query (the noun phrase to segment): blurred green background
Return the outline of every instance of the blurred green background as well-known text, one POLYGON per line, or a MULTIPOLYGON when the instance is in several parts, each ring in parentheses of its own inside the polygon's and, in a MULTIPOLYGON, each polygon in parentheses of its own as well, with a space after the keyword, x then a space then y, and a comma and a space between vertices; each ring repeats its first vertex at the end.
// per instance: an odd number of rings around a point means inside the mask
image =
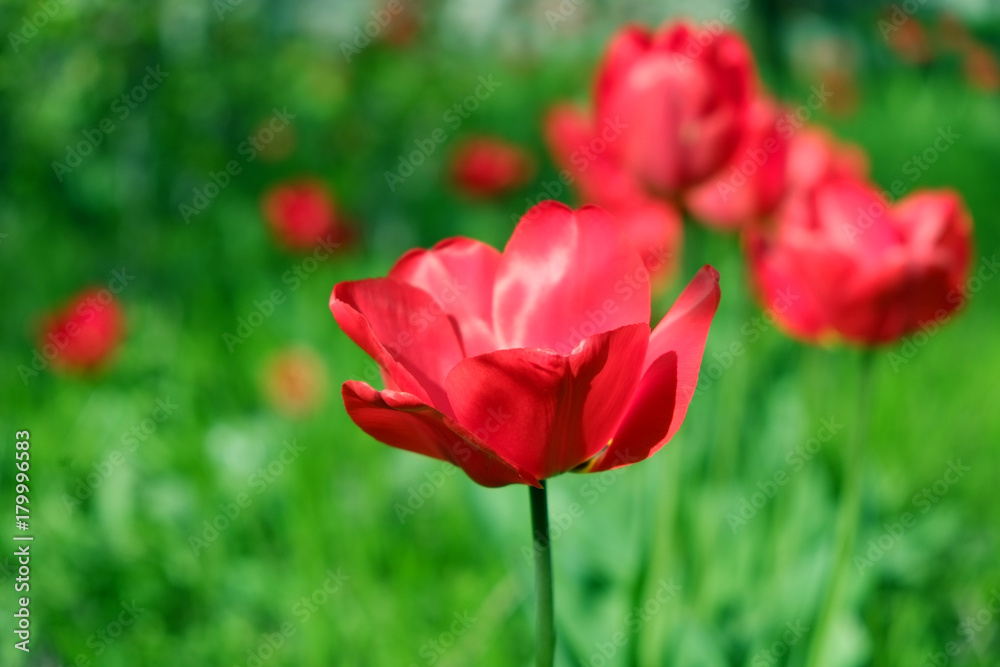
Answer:
MULTIPOLYGON (((949 45, 947 27, 959 23, 989 52, 1000 46, 1000 9, 989 1, 956 3, 910 2, 931 56, 916 57, 880 31, 888 6, 865 2, 406 1, 406 24, 384 29, 348 60, 344 48, 386 3, 238 0, 137 2, 8 0, 0 7, 6 42, 0 62, 0 281, 3 285, 0 496, 11 510, 14 430, 32 430, 32 652, 14 650, 14 542, 0 549, 0 664, 18 665, 528 665, 534 648, 527 494, 523 488, 483 489, 439 463, 377 444, 351 425, 338 396, 343 380, 366 377, 367 360, 335 325, 326 303, 336 281, 382 274, 402 251, 460 233, 502 246, 517 219, 558 175, 542 144, 540 117, 556 100, 587 100, 593 71, 608 37, 626 20, 657 23, 677 15, 716 21, 726 9, 754 47, 766 85, 794 107, 806 100, 813 85, 835 85, 833 101, 810 118, 868 149, 877 183, 906 179, 907 188, 953 186, 963 193, 973 214, 979 257, 991 259, 1000 244, 996 200, 1000 158, 1000 99, 981 70, 949 45), (16 367, 31 363, 39 317, 85 285, 106 285, 116 269, 135 277, 119 295, 127 314, 127 338, 110 367, 94 378, 42 372, 25 380, 16 367), (300 175, 322 179, 359 230, 359 247, 314 266, 274 244, 258 206, 267 187, 300 175), (536 155, 541 169, 530 184, 500 201, 475 201, 453 191, 446 178, 447 153, 459 138, 485 132, 520 143, 536 155), (314 349, 328 388, 317 411, 289 418, 267 400, 261 377, 275 352, 292 347, 314 349), (448 140, 392 192, 383 174, 440 126, 448 140), (231 159, 240 161, 242 172, 187 224, 179 208, 231 159), (295 116, 288 129, 251 162, 238 148, 277 108, 295 116), (288 298, 231 352, 222 338, 277 288, 288 298), (501 84, 458 128, 443 123, 442 114, 474 91, 482 75, 501 84), (904 166, 949 126, 960 138, 913 181, 904 166), (52 168, 108 116, 115 128, 67 174, 52 168), (123 118, 114 104, 146 78, 150 67, 164 75, 123 118), (67 503, 90 473, 111 469, 80 503, 67 503), (133 450, 122 439, 145 422, 146 432, 133 450), (163 403, 174 406, 161 422, 146 422, 163 403), (306 270, 294 288, 282 275, 306 270)), ((843 457, 856 416, 857 351, 802 347, 770 326, 746 325, 760 315, 747 293, 737 239, 693 229, 680 283, 702 262, 721 270, 724 300, 709 338, 702 387, 675 442, 651 460, 618 472, 551 480, 560 665, 802 665, 829 572, 843 457), (834 437, 802 452, 832 421, 834 437), (746 354, 726 357, 732 343, 743 342, 746 354)), ((961 314, 921 347, 879 354, 861 532, 846 597, 836 611, 831 665, 1000 665, 1000 499, 996 496, 999 451, 1000 281, 985 280, 961 314), (969 469, 953 484, 933 485, 957 462, 969 469), (907 511, 916 519, 902 534, 885 536, 907 511)), ((654 303, 655 320, 664 313, 680 284, 654 303)))

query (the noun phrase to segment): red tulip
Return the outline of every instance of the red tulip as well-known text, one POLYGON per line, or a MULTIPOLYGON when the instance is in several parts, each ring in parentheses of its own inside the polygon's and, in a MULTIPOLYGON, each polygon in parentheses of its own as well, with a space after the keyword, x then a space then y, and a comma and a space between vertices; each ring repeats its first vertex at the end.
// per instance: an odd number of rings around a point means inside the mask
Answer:
POLYGON ((1000 89, 1000 65, 995 54, 987 47, 976 44, 969 48, 964 55, 963 62, 963 71, 968 82, 977 89, 987 92, 994 92, 1000 89))
POLYGON ((548 113, 545 123, 546 139, 556 161, 564 171, 564 180, 575 185, 584 201, 606 209, 623 227, 626 235, 654 275, 654 288, 663 284, 676 267, 682 241, 683 227, 680 213, 671 205, 652 197, 623 169, 610 158, 607 149, 608 144, 617 138, 617 129, 612 126, 595 129, 587 115, 568 105, 558 105, 548 113))
POLYGON ((668 196, 706 179, 725 165, 732 154, 743 130, 744 118, 755 88, 753 58, 741 37, 725 31, 715 35, 706 30, 699 32, 684 22, 665 26, 655 35, 640 27, 625 27, 612 41, 598 75, 596 91, 597 125, 616 124, 622 126, 622 136, 609 144, 611 155, 645 185, 658 194, 668 196))
POLYGON ((339 217, 331 194, 323 184, 309 179, 282 184, 273 188, 265 194, 262 204, 264 216, 277 238, 287 247, 293 250, 304 251, 312 250, 322 241, 337 243, 348 243, 352 236, 350 230, 339 217))
POLYGON ((451 155, 451 176, 455 185, 459 190, 475 197, 490 198, 504 195, 526 184, 533 176, 535 169, 534 160, 524 149, 505 140, 486 136, 480 136, 465 140, 451 155))
POLYGON ((752 103, 746 117, 746 128, 736 149, 726 165, 715 177, 687 193, 686 202, 689 209, 694 215, 711 226, 721 229, 733 229, 767 214, 776 206, 785 192, 787 163, 789 148, 789 126, 780 125, 783 113, 778 104, 761 97, 752 103))
POLYGON ((555 202, 543 202, 521 220, 502 254, 490 246, 465 238, 448 239, 429 250, 413 250, 403 256, 385 278, 341 283, 334 288, 330 307, 341 328, 380 365, 387 389, 379 391, 360 381, 345 382, 342 393, 349 416, 369 435, 390 445, 454 463, 481 485, 538 484, 541 480, 572 470, 602 471, 643 460, 663 446, 680 427, 695 387, 708 330, 720 297, 717 271, 706 266, 694 278, 659 325, 650 333, 650 288, 646 269, 609 214, 591 205, 575 211, 555 202))
POLYGON ((925 28, 915 17, 909 17, 899 25, 891 24, 892 18, 887 14, 886 18, 879 22, 880 26, 891 25, 893 29, 882 28, 883 33, 891 49, 903 60, 912 64, 921 65, 931 62, 932 52, 929 37, 925 28))
POLYGON ((38 344, 39 348, 46 358, 50 359, 54 368, 70 372, 85 372, 94 370, 107 362, 120 343, 124 330, 124 315, 118 301, 109 290, 95 287, 81 292, 62 308, 45 318, 38 344))
POLYGON ((970 219, 958 194, 948 191, 924 191, 915 193, 887 209, 873 189, 856 180, 840 179, 826 182, 784 204, 771 233, 755 230, 748 233, 747 245, 754 279, 764 302, 791 333, 812 342, 838 335, 849 341, 865 345, 890 343, 916 330, 944 320, 964 301, 962 286, 967 273, 970 254, 970 219))

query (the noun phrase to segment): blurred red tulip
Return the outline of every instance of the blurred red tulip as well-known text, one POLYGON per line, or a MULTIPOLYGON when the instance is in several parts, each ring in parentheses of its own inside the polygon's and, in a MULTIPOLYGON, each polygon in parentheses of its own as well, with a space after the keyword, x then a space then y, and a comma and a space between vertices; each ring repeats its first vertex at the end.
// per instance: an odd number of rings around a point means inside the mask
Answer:
POLYGON ((85 372, 94 370, 108 361, 121 342, 124 332, 124 315, 119 303, 110 290, 94 287, 81 292, 62 308, 46 317, 38 343, 39 348, 43 355, 50 360, 55 369, 71 372, 85 372))
POLYGON ((1000 65, 995 54, 989 48, 979 45, 974 45, 964 55, 963 67, 966 79, 973 87, 986 92, 994 92, 1000 89, 1000 65))
POLYGON ((293 250, 304 251, 312 250, 322 241, 345 244, 352 239, 352 231, 338 216, 332 196, 323 184, 309 179, 276 185, 264 195, 262 206, 264 216, 277 238, 287 247, 293 250))
POLYGON ((786 202, 777 216, 777 226, 770 231, 750 230, 747 241, 750 265, 763 302, 790 333, 811 342, 838 335, 851 342, 866 345, 892 343, 906 334, 941 323, 965 300, 962 289, 967 273, 971 248, 970 219, 958 194, 948 191, 921 191, 887 209, 873 189, 858 180, 840 179, 825 182, 809 192, 786 202))
POLYGON ((452 181, 459 190, 474 197, 491 198, 505 195, 527 183, 534 176, 535 166, 532 156, 521 147, 502 139, 486 136, 479 136, 464 140, 453 152, 450 165, 452 181))
POLYGON ((313 350, 306 348, 292 348, 277 353, 267 363, 263 378, 264 390, 270 404, 280 412, 291 417, 300 417, 310 414, 321 404, 326 392, 326 377, 323 371, 323 361, 313 350))
POLYGON ((490 246, 464 238, 449 239, 428 250, 413 250, 403 256, 385 278, 341 283, 334 288, 330 307, 341 328, 380 365, 387 388, 381 392, 360 381, 345 382, 342 393, 349 416, 369 435, 389 445, 454 463, 479 484, 495 487, 513 483, 538 485, 541 480, 572 470, 604 471, 647 458, 665 444, 680 427, 695 388, 708 330, 720 298, 717 272, 709 266, 700 270, 659 325, 650 333, 650 288, 645 266, 608 213, 590 206, 574 211, 556 202, 544 202, 525 214, 502 254, 490 246))
POLYGON ((921 65, 930 62, 932 58, 932 52, 928 35, 923 25, 914 16, 908 16, 899 24, 887 24, 893 26, 891 30, 886 29, 885 37, 889 46, 898 57, 911 64, 921 65))
POLYGON ((667 24, 654 34, 641 27, 626 27, 611 42, 598 75, 595 95, 598 126, 614 125, 620 129, 621 137, 608 144, 611 155, 652 191, 662 196, 670 196, 709 177, 724 166, 731 156, 742 132, 745 114, 755 89, 755 72, 751 53, 738 34, 722 31, 715 35, 707 29, 700 31, 685 23, 667 24))
POLYGON ((686 198, 687 207, 697 218, 718 229, 735 229, 768 213, 777 205, 785 191, 791 125, 778 125, 782 117, 782 109, 771 100, 760 98, 753 102, 747 114, 746 129, 730 160, 715 177, 688 192, 686 198))
POLYGON ((678 264, 678 257, 682 242, 683 228, 681 216, 673 206, 650 196, 627 172, 611 159, 607 151, 607 144, 616 138, 613 127, 595 129, 587 115, 568 105, 557 105, 547 115, 545 122, 546 139, 555 160, 564 171, 564 180, 575 185, 583 201, 606 209, 625 229, 626 233, 654 276, 654 289, 663 286, 678 264))

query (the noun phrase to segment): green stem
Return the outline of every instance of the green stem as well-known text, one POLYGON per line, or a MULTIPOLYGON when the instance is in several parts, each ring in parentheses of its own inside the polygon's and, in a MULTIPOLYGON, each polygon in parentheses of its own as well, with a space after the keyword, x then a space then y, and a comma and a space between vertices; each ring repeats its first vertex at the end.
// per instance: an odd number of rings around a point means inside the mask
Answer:
POLYGON ((537 602, 537 667, 551 667, 554 663, 555 645, 554 604, 550 539, 546 489, 543 481, 541 488, 529 487, 535 562, 535 578, 537 602))
POLYGON ((812 667, 824 664, 825 646, 836 611, 840 604, 848 578, 849 566, 860 521, 863 483, 866 466, 867 442, 871 409, 872 370, 874 351, 864 350, 860 360, 857 418, 850 449, 845 452, 843 469, 842 496, 837 523, 836 550, 831 579, 822 610, 817 622, 806 665, 812 667))

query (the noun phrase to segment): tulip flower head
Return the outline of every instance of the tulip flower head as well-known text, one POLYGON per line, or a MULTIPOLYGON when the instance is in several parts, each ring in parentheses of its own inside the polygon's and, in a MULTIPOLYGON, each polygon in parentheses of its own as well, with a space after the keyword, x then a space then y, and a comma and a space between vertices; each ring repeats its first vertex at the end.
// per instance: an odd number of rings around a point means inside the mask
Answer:
POLYGON ((451 238, 430 249, 406 252, 385 278, 339 283, 332 292, 331 311, 344 332, 377 362, 387 387, 380 391, 361 381, 346 381, 342 391, 347 413, 362 430, 388 445, 449 461, 463 469, 475 482, 489 487, 517 483, 538 486, 541 480, 572 470, 603 471, 646 459, 664 445, 680 427, 695 389, 706 337, 720 298, 717 272, 709 266, 700 270, 661 322, 650 332, 650 284, 642 260, 609 214, 591 205, 575 211, 557 202, 542 202, 521 220, 503 252, 468 238, 451 238))
POLYGON ((870 346, 891 343, 912 332, 943 321, 964 302, 963 287, 971 255, 970 220, 960 197, 951 191, 919 191, 888 207, 869 186, 851 178, 829 180, 783 204, 772 229, 748 231, 747 246, 753 276, 763 303, 773 308, 778 321, 793 335, 811 342, 838 337, 857 344, 870 346))
POLYGON ((62 308, 45 318, 38 344, 39 348, 55 369, 73 373, 83 373, 95 370, 106 363, 120 344, 124 331, 124 317, 122 309, 114 295, 108 289, 90 288, 75 296, 62 308))
POLYGON ((272 231, 282 244, 292 250, 308 252, 323 242, 341 244, 348 242, 352 236, 350 230, 339 217, 331 194, 324 185, 316 181, 304 180, 277 185, 265 194, 262 203, 263 214, 272 231))
POLYGON ((700 32, 686 23, 667 24, 655 34, 637 26, 625 28, 612 41, 598 74, 595 96, 598 126, 616 122, 624 127, 623 136, 607 144, 610 155, 651 191, 667 198, 706 179, 723 167, 732 155, 743 131, 746 116, 756 85, 752 55, 741 38, 732 32, 711 33, 707 30, 700 32))
POLYGON ((534 159, 521 147, 502 139, 484 136, 480 136, 465 140, 451 155, 451 178, 457 189, 476 198, 491 198, 505 195, 527 183, 532 177, 535 171, 534 159))

